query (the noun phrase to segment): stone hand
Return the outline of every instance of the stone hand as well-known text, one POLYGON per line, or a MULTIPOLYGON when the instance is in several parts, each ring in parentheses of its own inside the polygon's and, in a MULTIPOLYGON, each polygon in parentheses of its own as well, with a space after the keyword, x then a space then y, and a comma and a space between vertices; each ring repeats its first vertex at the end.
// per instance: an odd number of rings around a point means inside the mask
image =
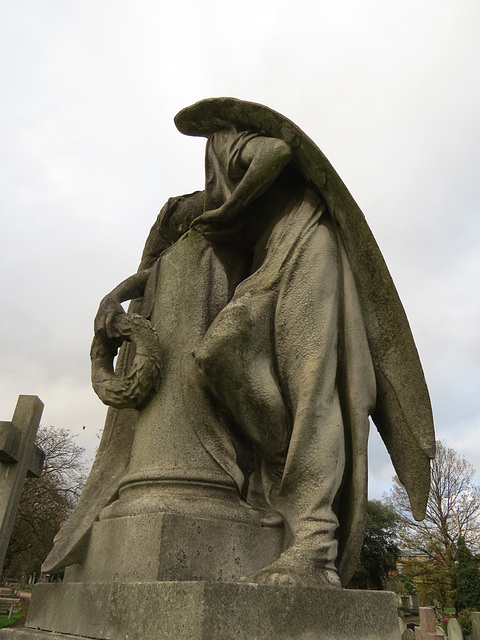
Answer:
POLYGON ((209 229, 213 225, 224 225, 235 219, 238 214, 234 207, 228 206, 228 202, 217 208, 209 210, 205 212, 194 220, 193 221, 190 226, 200 230, 204 229, 209 229))
POLYGON ((102 300, 95 318, 94 327, 95 335, 105 332, 108 338, 115 338, 119 337, 119 333, 114 327, 115 318, 125 312, 117 297, 109 294, 102 299, 102 300))

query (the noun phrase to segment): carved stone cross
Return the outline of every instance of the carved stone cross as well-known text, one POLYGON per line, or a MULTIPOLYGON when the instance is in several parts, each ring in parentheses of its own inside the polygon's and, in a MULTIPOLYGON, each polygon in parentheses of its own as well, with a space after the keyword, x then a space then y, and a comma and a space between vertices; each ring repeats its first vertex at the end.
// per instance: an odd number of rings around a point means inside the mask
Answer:
POLYGON ((38 397, 21 395, 18 400, 14 414, 11 422, 0 421, 0 570, 2 568, 17 510, 25 477, 38 477, 42 471, 44 459, 44 452, 35 445, 35 439, 44 405, 38 397))

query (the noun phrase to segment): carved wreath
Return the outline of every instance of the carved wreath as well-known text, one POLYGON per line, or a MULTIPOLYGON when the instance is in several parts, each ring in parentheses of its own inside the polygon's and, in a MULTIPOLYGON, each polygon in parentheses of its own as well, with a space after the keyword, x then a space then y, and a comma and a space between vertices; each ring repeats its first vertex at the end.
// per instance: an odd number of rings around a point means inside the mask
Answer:
POLYGON ((91 368, 92 386, 97 394, 104 403, 117 409, 130 408, 140 409, 144 406, 159 383, 160 375, 160 353, 158 337, 151 323, 140 315, 126 313, 118 316, 114 322, 114 327, 119 334, 119 338, 108 338, 105 333, 97 334, 94 338, 91 349, 91 368), (124 341, 133 343, 135 351, 132 364, 123 375, 115 372, 113 362, 121 345, 124 341))

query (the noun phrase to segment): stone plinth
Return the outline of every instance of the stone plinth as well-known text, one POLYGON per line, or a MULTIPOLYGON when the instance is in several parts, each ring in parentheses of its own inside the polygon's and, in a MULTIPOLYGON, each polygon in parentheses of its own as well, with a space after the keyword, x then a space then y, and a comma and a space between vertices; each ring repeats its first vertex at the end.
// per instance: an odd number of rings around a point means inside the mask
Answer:
POLYGON ((72 636, 118 640, 237 640, 400 640, 395 597, 389 592, 354 591, 307 587, 282 587, 204 582, 156 582, 152 583, 73 583, 39 584, 35 588, 26 628, 0 631, 1 640, 54 640, 65 637, 72 636))
MULTIPOLYGON (((400 640, 395 596, 391 593, 289 586, 279 587, 236 582, 240 577, 255 572, 278 557, 282 547, 283 528, 262 526, 259 513, 232 501, 226 512, 232 519, 201 518, 190 508, 190 515, 160 512, 102 519, 94 524, 84 563, 69 566, 61 583, 39 584, 34 588, 26 628, 0 630, 0 640, 60 640, 87 638, 106 640, 336 640, 400 640)), ((213 499, 210 503, 213 515, 215 511, 213 499)))
POLYGON ((95 523, 84 563, 70 566, 66 569, 64 582, 140 582, 206 580, 216 582, 234 582, 242 576, 251 574, 274 561, 281 552, 283 529, 279 527, 263 527, 254 520, 255 511, 244 508, 245 518, 243 522, 188 516, 171 513, 154 513, 103 520, 95 523))
POLYGON ((60 640, 87 638, 106 640, 348 640, 400 640, 395 596, 391 593, 290 586, 278 587, 236 582, 240 577, 255 572, 278 557, 282 547, 283 528, 262 526, 258 512, 231 502, 227 512, 232 519, 204 518, 195 515, 193 505, 189 516, 176 513, 140 513, 136 516, 104 518, 94 524, 84 563, 68 566, 63 583, 37 584, 33 592, 26 627, 0 631, 0 640, 60 640))

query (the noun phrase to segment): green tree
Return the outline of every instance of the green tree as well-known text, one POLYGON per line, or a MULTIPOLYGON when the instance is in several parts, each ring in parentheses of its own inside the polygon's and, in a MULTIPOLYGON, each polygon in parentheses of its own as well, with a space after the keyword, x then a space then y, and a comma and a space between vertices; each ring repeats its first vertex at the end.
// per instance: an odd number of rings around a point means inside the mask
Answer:
POLYGON ((367 505, 367 511, 364 538, 359 562, 349 587, 364 589, 383 590, 390 574, 395 571, 397 559, 399 552, 396 542, 398 523, 398 518, 394 511, 388 506, 379 501, 369 501, 367 505))
POLYGON ((480 610, 480 576, 478 563, 477 559, 468 548, 463 537, 459 537, 457 551, 457 569, 455 577, 455 592, 456 606, 457 610, 467 609, 480 610))
POLYGON ((412 557, 413 558, 402 558, 403 574, 399 582, 408 584, 410 589, 416 592, 419 596, 422 604, 432 604, 436 600, 443 608, 454 603, 454 595, 452 574, 449 566, 437 559, 412 557))
POLYGON ((41 565, 53 544, 53 539, 62 524, 71 512, 78 499, 86 477, 86 462, 84 456, 84 449, 76 444, 74 437, 68 430, 52 427, 40 427, 37 436, 37 443, 45 452, 44 470, 39 478, 27 478, 24 484, 8 549, 3 570, 3 578, 20 580, 23 576, 35 572, 39 575, 41 565))

